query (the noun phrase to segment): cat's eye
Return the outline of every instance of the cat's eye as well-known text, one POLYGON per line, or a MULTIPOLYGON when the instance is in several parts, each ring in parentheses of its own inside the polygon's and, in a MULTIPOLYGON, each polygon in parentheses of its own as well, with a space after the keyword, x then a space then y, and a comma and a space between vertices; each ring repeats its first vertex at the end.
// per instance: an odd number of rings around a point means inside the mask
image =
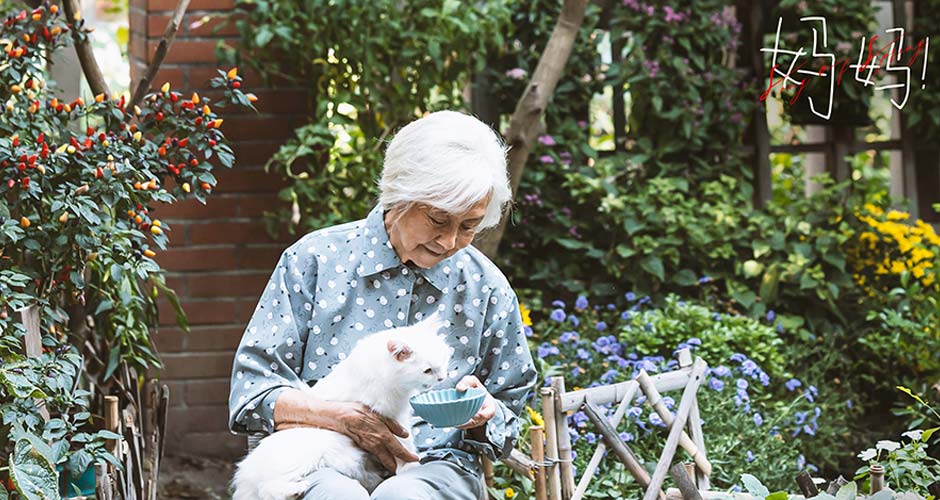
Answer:
POLYGON ((423 372, 426 374, 432 374, 433 372, 432 368, 428 368, 423 372))

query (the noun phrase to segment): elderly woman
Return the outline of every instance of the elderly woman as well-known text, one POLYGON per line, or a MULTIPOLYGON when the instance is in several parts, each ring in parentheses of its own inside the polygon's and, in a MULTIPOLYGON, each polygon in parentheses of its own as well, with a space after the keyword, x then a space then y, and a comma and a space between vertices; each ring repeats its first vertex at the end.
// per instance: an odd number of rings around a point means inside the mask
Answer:
MULTIPOLYGON (((518 414, 537 377, 524 334, 518 301, 506 278, 488 258, 469 244, 478 232, 498 224, 511 196, 507 178, 505 148, 496 133, 477 119, 457 112, 441 111, 412 122, 397 134, 386 150, 378 204, 365 219, 312 232, 299 240, 283 253, 251 319, 235 356, 230 395, 230 428, 237 433, 267 433, 299 426, 313 426, 345 434, 390 470, 395 470, 395 458, 421 463, 384 481, 371 495, 373 499, 477 499, 485 497, 476 453, 494 460, 512 450, 518 431, 518 414), (412 324, 436 310, 445 315, 447 340, 454 349, 448 377, 439 387, 483 387, 489 394, 476 416, 459 428, 433 428, 418 418, 410 431, 376 415, 360 404, 313 400, 295 388, 301 383, 313 384, 345 358, 360 337, 378 330, 412 324), (394 436, 404 436, 413 435, 420 457, 409 453, 394 436)), ((329 469, 316 471, 306 499, 367 499, 371 496, 356 482, 329 469)))

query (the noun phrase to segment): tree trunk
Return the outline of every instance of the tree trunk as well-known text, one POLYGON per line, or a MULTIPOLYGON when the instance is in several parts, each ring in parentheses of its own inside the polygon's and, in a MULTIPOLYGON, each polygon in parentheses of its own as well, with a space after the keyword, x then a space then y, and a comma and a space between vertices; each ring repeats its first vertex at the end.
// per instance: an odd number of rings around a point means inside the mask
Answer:
MULTIPOLYGON (((508 157, 508 168, 511 187, 514 197, 518 188, 528 156, 538 133, 542 116, 562 74, 584 19, 588 0, 565 0, 558 20, 530 81, 517 104, 511 119, 506 138, 511 148, 508 157)), ((508 214, 497 227, 480 233, 473 244, 493 260, 496 259, 499 244, 505 232, 508 214)))

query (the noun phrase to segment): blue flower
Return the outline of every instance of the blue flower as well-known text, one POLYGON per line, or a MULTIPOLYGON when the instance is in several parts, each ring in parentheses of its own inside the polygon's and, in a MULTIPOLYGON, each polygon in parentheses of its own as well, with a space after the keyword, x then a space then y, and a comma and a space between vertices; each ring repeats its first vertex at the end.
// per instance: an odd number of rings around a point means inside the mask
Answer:
POLYGON ((632 407, 626 411, 626 416, 629 418, 633 418, 635 419, 640 417, 642 413, 642 408, 638 407, 639 406, 634 406, 632 407))
POLYGON ((766 315, 766 320, 768 323, 772 323, 776 317, 776 315, 774 311, 773 310, 769 310, 766 315))
POLYGON ((576 355, 579 359, 588 361, 592 358, 591 357, 590 353, 586 350, 582 348, 578 348, 576 355))
POLYGON ((730 356, 729 360, 736 362, 742 362, 748 359, 747 358, 744 354, 739 353, 735 353, 730 356))
POLYGON ((619 435, 620 439, 625 442, 630 442, 634 440, 634 436, 630 433, 625 431, 624 432, 620 432, 619 435))
POLYGON ((701 346, 702 342, 701 339, 694 337, 687 339, 687 344, 694 346, 701 346))
POLYGON ((671 397, 667 396, 663 396, 662 401, 666 408, 671 410, 675 405, 675 400, 671 397))
POLYGON ((717 312, 714 312, 712 316, 713 321, 720 321, 721 319, 721 314, 717 312))
POLYGON ((759 374, 759 381, 761 385, 765 387, 769 386, 770 382, 770 377, 765 372, 761 371, 759 374))
POLYGON ((726 377, 731 375, 731 369, 724 365, 720 365, 712 370, 713 375, 720 377, 726 377))
POLYGON ((849 399, 845 402, 848 409, 852 409, 854 406, 853 400, 851 399, 849 399))
POLYGON ((602 382, 606 384, 610 384, 619 373, 616 369, 609 369, 600 377, 602 382))
POLYGON ((589 304, 587 299, 584 295, 579 295, 576 300, 575 304, 575 308, 578 309, 583 309, 587 308, 589 304))
POLYGON ((565 317, 565 312, 561 309, 556 309, 552 311, 549 318, 557 322, 561 322, 564 321, 565 317))
POLYGON ((585 427, 588 423, 589 419, 586 414, 582 411, 578 411, 571 415, 571 419, 575 426, 581 428, 585 427))
POLYGON ((632 314, 628 311, 623 311, 620 316, 622 320, 627 321, 631 320, 632 318, 632 314))
POLYGON ((815 398, 818 394, 818 391, 816 387, 812 385, 811 385, 807 387, 807 391, 805 393, 806 399, 810 402, 815 402, 815 398))
POLYGON ((795 378, 792 378, 786 382, 785 385, 788 391, 793 391, 797 388, 802 386, 802 385, 801 381, 795 378))
POLYGON ((596 435, 592 432, 587 432, 584 436, 586 440, 589 444, 593 444, 595 443, 597 439, 596 435))
POLYGON ((707 283, 712 281, 713 280, 711 277, 707 276, 702 276, 704 277, 699 278, 698 283, 701 284, 707 283))
POLYGON ((747 450, 746 455, 746 459, 747 463, 750 463, 754 461, 755 459, 755 457, 751 450, 747 450))
POLYGON ((746 390, 749 386, 748 382, 744 379, 740 378, 736 380, 736 385, 738 388, 742 390, 746 390))
POLYGON ((616 309, 616 305, 612 303, 608 303, 606 306, 606 309, 612 311, 616 309))
POLYGON ((644 328, 646 332, 652 332, 653 328, 653 326, 650 322, 646 322, 644 325, 644 328))
POLYGON ((809 413, 804 411, 802 412, 796 412, 794 416, 794 423, 798 426, 803 425, 803 424, 806 420, 806 418, 808 414, 809 413))
POLYGON ((651 413, 648 420, 649 420, 650 424, 654 425, 655 426, 664 427, 666 426, 661 417, 656 413, 651 413))
POLYGON ((568 315, 568 319, 575 327, 579 326, 580 322, 578 318, 576 316, 572 315, 568 315))
POLYGON ((636 296, 635 293, 631 292, 627 292, 625 295, 625 299, 630 302, 632 302, 636 300, 636 296))
POLYGON ((545 358, 552 355, 556 355, 560 354, 558 347, 547 343, 543 343, 537 347, 537 357, 541 358, 545 358))
POLYGON ((719 392, 723 390, 724 386, 725 385, 723 381, 717 378, 711 378, 709 381, 709 387, 717 392, 719 392))
POLYGON ((567 343, 573 341, 575 341, 579 339, 578 333, 574 331, 567 331, 560 334, 559 341, 563 343, 567 343))
POLYGON ((753 416, 754 425, 760 427, 763 423, 763 418, 759 412, 755 412, 753 416))
POLYGON ((756 363, 752 360, 748 359, 743 361, 742 365, 742 369, 747 376, 753 376, 758 373, 760 369, 756 363))
POLYGON ((564 309, 566 306, 565 302, 564 302, 560 300, 555 300, 550 304, 554 307, 564 309))
POLYGON ((777 333, 781 333, 781 335, 784 331, 784 328, 782 324, 781 323, 777 323, 776 325, 776 329, 777 333))
POLYGON ((533 331, 531 327, 527 325, 523 325, 523 330, 526 337, 531 338, 533 335, 533 331))
POLYGON ((651 303, 652 301, 652 299, 648 296, 644 296, 639 300, 638 304, 642 305, 651 303))
POLYGON ((606 322, 600 321, 596 323, 595 327, 598 331, 602 331, 606 330, 607 326, 606 322))

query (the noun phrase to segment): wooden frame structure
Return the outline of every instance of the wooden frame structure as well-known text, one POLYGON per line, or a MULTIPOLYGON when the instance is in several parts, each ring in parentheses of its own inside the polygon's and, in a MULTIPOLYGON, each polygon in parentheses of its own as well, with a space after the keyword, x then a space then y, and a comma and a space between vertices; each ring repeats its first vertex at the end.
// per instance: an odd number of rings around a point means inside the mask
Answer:
POLYGON ((697 390, 704 381, 707 365, 700 357, 693 362, 690 350, 685 349, 678 352, 679 368, 673 371, 651 376, 644 371, 634 380, 573 391, 566 391, 564 377, 552 377, 550 386, 541 389, 541 399, 545 426, 531 429, 536 500, 579 500, 583 498, 592 478, 606 451, 610 449, 645 490, 644 500, 666 499, 662 486, 677 451, 681 445, 695 463, 686 465, 689 483, 699 490, 708 490, 711 467, 706 454, 697 399, 697 390), (638 393, 642 392, 669 429, 669 434, 655 470, 652 476, 644 469, 627 444, 621 441, 615 430, 638 393), (572 464, 571 444, 568 429, 567 414, 583 409, 602 437, 580 479, 576 483, 572 464), (664 405, 661 393, 681 390, 682 394, 675 417, 664 405), (617 403, 615 413, 606 419, 598 406, 617 403))

